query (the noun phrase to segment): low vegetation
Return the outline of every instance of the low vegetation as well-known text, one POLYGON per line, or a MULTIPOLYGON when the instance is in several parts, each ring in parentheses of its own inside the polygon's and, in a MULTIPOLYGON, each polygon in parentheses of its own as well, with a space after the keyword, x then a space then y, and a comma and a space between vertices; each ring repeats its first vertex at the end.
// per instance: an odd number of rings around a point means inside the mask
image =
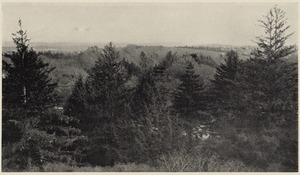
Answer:
POLYGON ((257 38, 257 48, 252 51, 248 59, 242 59, 238 52, 231 50, 221 55, 215 51, 195 52, 204 48, 176 48, 128 46, 124 48, 116 48, 111 42, 102 49, 94 47, 80 53, 71 53, 37 52, 29 48, 26 32, 22 30, 19 20, 20 30, 13 35, 16 51, 4 54, 3 66, 2 149, 2 171, 91 172, 182 172, 281 172, 298 172, 298 65, 288 59, 296 50, 296 46, 286 46, 285 41, 290 35, 284 34, 288 27, 284 18, 284 12, 275 6, 261 23, 267 35, 257 38))

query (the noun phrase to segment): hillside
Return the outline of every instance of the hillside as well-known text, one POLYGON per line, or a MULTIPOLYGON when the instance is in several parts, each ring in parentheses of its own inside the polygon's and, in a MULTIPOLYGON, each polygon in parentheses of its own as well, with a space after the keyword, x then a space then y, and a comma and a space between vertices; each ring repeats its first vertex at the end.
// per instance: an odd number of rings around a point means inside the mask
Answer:
MULTIPOLYGON (((184 71, 187 61, 191 61, 195 66, 195 71, 203 78, 205 82, 212 78, 215 72, 215 67, 223 60, 220 56, 220 52, 208 51, 202 49, 180 48, 171 47, 153 46, 141 46, 129 45, 125 47, 119 47, 118 50, 120 54, 120 58, 125 59, 127 62, 132 63, 137 66, 139 66, 140 58, 140 53, 144 52, 147 58, 149 59, 152 67, 162 61, 170 51, 175 58, 173 62, 171 67, 169 67, 168 72, 175 75, 174 77, 177 77, 184 71), (194 53, 193 57, 190 55, 194 53), (199 56, 196 60, 194 59, 199 56), (200 57, 202 54, 202 58, 200 57)), ((50 65, 57 68, 50 74, 56 82, 57 80, 59 85, 58 92, 64 102, 68 97, 74 84, 76 80, 80 75, 84 77, 87 75, 87 71, 93 66, 95 62, 98 58, 102 49, 95 46, 96 47, 91 47, 86 50, 82 52, 72 53, 64 53, 66 54, 51 52, 41 52, 41 58, 46 62, 50 63, 50 65)))
MULTIPOLYGON (((248 52, 252 48, 240 47, 220 47, 222 46, 214 47, 174 47, 152 46, 148 46, 128 45, 124 47, 118 47, 120 58, 124 59, 128 62, 138 66, 141 60, 140 55, 142 51, 149 60, 149 66, 152 67, 160 63, 170 51, 174 58, 174 59, 167 71, 175 78, 170 86, 177 86, 178 78, 185 71, 186 63, 188 60, 194 64, 196 73, 200 75, 200 76, 206 84, 212 79, 215 73, 215 67, 224 62, 225 54, 227 50, 234 49, 239 55, 240 59, 244 60, 249 58, 248 52)), ((54 50, 41 50, 40 52, 41 58, 52 66, 57 68, 51 73, 53 80, 58 82, 59 87, 57 90, 62 102, 70 95, 71 89, 79 76, 87 77, 87 72, 94 64, 97 59, 98 59, 102 49, 96 46, 90 47, 83 51, 70 52, 65 45, 61 46, 62 51, 54 50)), ((288 59, 293 62, 297 61, 297 54, 294 54, 288 59)), ((10 51, 14 48, 6 46, 7 47, 3 47, 3 51, 10 51)), ((38 46, 39 50, 45 46, 45 45, 38 46)), ((82 45, 76 45, 82 49, 82 45)))

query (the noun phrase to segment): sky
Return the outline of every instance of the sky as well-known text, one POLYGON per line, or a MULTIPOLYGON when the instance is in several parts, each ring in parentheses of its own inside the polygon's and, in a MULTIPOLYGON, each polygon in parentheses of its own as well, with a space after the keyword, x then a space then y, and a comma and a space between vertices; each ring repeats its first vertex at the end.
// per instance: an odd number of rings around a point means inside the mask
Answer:
MULTIPOLYGON (((154 43, 164 45, 191 45, 214 44, 243 45, 254 45, 255 37, 264 34, 262 27, 259 26, 258 20, 263 18, 270 8, 274 7, 275 3, 201 3, 197 2, 183 3, 128 3, 101 3, 97 2, 91 3, 57 3, 9 3, 7 2, 2 4, 2 41, 6 42, 11 40, 11 34, 18 30, 17 19, 22 19, 23 29, 27 30, 31 42, 62 42, 85 43, 106 43, 111 41, 117 43, 148 44, 154 43)), ((297 44, 298 28, 298 14, 298 3, 277 3, 277 6, 286 12, 287 22, 291 27, 287 32, 295 32, 293 36, 287 41, 287 44, 297 44)))

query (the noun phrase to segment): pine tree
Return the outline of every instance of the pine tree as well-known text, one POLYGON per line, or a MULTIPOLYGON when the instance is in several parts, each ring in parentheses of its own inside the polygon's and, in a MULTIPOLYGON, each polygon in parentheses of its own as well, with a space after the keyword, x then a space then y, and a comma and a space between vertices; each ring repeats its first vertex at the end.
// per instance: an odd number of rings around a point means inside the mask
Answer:
POLYGON ((136 144, 133 144, 136 146, 134 155, 136 155, 135 160, 143 163, 155 160, 162 154, 172 150, 173 148, 177 146, 175 143, 175 138, 178 134, 175 133, 176 129, 176 120, 170 113, 171 109, 167 101, 166 92, 163 93, 160 88, 159 83, 153 75, 154 74, 151 70, 144 74, 143 74, 140 80, 134 93, 134 96, 132 104, 132 108, 134 117, 135 125, 135 130, 136 144))
POLYGON ((142 72, 145 72, 143 73, 147 72, 147 71, 150 67, 151 66, 151 62, 150 60, 143 51, 140 53, 140 57, 139 55, 140 59, 139 64, 141 68, 142 72))
POLYGON ((217 68, 215 77, 215 81, 212 82, 219 81, 232 80, 232 82, 235 78, 236 72, 237 74, 239 60, 238 57, 237 53, 232 50, 226 53, 225 64, 222 64, 218 67, 217 68))
POLYGON ((297 162, 297 156, 292 156, 297 154, 298 136, 297 137, 298 129, 297 125, 298 121, 298 115, 297 84, 298 79, 297 66, 280 59, 276 60, 271 65, 267 60, 261 59, 247 60, 242 66, 243 70, 237 80, 238 84, 236 92, 238 92, 234 97, 240 103, 235 103, 236 107, 235 116, 239 118, 240 122, 237 126, 248 128, 260 131, 263 133, 271 134, 278 140, 279 144, 276 151, 276 156, 284 169, 284 171, 296 171, 298 167, 297 162))
POLYGON ((295 88, 290 88, 296 85, 285 86, 291 82, 295 82, 297 74, 293 71, 287 71, 288 69, 293 70, 295 66, 285 61, 285 58, 296 50, 295 46, 286 46, 285 41, 293 34, 285 34, 286 30, 290 28, 286 24, 285 12, 275 6, 269 11, 264 20, 259 20, 265 30, 265 36, 257 37, 258 49, 252 53, 252 58, 244 64, 244 71, 245 82, 249 83, 248 87, 252 87, 248 91, 258 92, 260 97, 253 101, 261 101, 260 107, 264 110, 263 112, 269 113, 268 118, 265 117, 267 123, 273 122, 277 123, 279 118, 283 117, 283 114, 281 117, 277 116, 284 105, 277 105, 280 103, 290 101, 287 94, 295 94, 295 88), (292 81, 288 80, 287 77, 293 77, 292 81))
POLYGON ((186 72, 180 77, 181 83, 174 95, 174 99, 173 106, 174 112, 177 114, 180 126, 187 134, 187 151, 192 151, 195 142, 192 138, 192 132, 194 127, 201 122, 206 119, 206 115, 200 114, 202 110, 206 110, 206 105, 204 101, 203 91, 204 87, 199 76, 200 75, 195 74, 193 63, 189 62, 186 68, 186 72))
POLYGON ((111 42, 104 47, 104 48, 94 67, 89 70, 89 74, 84 83, 79 79, 74 88, 73 92, 68 101, 66 112, 77 117, 81 122, 80 127, 84 133, 88 136, 89 140, 86 159, 89 163, 99 165, 111 165, 114 161, 127 162, 126 151, 129 148, 128 143, 132 136, 128 135, 128 128, 132 122, 126 112, 131 90, 127 85, 127 83, 130 77, 122 62, 119 61, 119 53, 111 42))
POLYGON ((154 66, 153 70, 154 76, 158 79, 159 79, 163 78, 166 74, 166 66, 165 62, 163 62, 159 64, 154 66))
POLYGON ((64 113, 69 116, 77 116, 80 114, 84 114, 84 110, 86 109, 85 104, 86 106, 86 100, 85 96, 87 95, 86 93, 85 84, 83 79, 81 75, 76 82, 73 88, 72 93, 69 97, 66 104, 64 113))
POLYGON ((269 11, 263 20, 259 20, 260 24, 265 30, 265 35, 258 37, 256 42, 258 46, 257 50, 256 51, 252 53, 253 57, 254 58, 258 58, 265 59, 270 61, 285 57, 296 51, 296 50, 295 46, 285 46, 286 39, 287 40, 294 33, 286 34, 286 31, 291 27, 286 25, 287 21, 287 19, 285 16, 285 12, 275 6, 275 7, 269 10, 269 11))
POLYGON ((42 166, 45 162, 60 161, 70 162, 75 159, 73 154, 75 149, 71 150, 69 146, 77 140, 80 131, 72 126, 77 120, 64 116, 53 109, 55 105, 56 99, 55 91, 56 83, 53 83, 49 75, 54 68, 49 68, 49 64, 43 62, 36 52, 32 49, 29 49, 27 33, 22 30, 21 20, 19 20, 20 31, 13 35, 13 40, 16 45, 17 50, 9 54, 4 52, 4 56, 10 61, 3 61, 3 71, 5 75, 3 78, 3 108, 2 110, 3 142, 4 151, 2 156, 5 163, 3 164, 5 168, 10 168, 14 170, 23 170, 32 166, 42 166))
POLYGON ((125 99, 126 95, 125 95, 127 90, 126 87, 126 82, 130 79, 126 71, 119 61, 118 63, 119 54, 116 50, 112 43, 109 43, 104 49, 102 55, 104 59, 102 63, 96 62, 95 66, 91 70, 87 79, 87 83, 93 88, 95 95, 96 99, 92 99, 97 105, 101 105, 103 111, 102 115, 108 117, 112 120, 119 114, 122 109, 123 103, 125 99))
POLYGON ((49 73, 55 68, 49 68, 49 64, 44 62, 40 59, 38 55, 33 49, 29 49, 28 43, 27 32, 22 30, 21 19, 19 21, 20 30, 15 34, 13 34, 13 40, 16 45, 17 51, 10 54, 4 52, 4 56, 9 58, 10 62, 3 61, 3 69, 5 76, 3 83, 4 90, 3 94, 3 98, 4 108, 17 107, 21 107, 28 108, 39 111, 52 107, 55 101, 54 89, 57 85, 56 83, 52 83, 49 77, 49 73))
POLYGON ((121 65, 125 68, 128 73, 129 76, 137 76, 141 74, 142 70, 132 62, 130 64, 127 60, 126 61, 124 57, 121 62, 121 65))
POLYGON ((218 105, 222 105, 223 107, 227 106, 231 103, 229 99, 229 93, 234 90, 234 84, 236 76, 238 72, 238 68, 240 63, 237 53, 232 50, 226 53, 225 64, 221 63, 216 69, 216 73, 214 76, 214 80, 210 81, 212 82, 211 95, 212 105, 211 103, 212 108, 216 108, 221 107, 218 105))
POLYGON ((168 68, 172 65, 176 58, 176 54, 173 54, 170 50, 166 55, 163 62, 164 62, 164 63, 166 67, 167 68, 168 68))
POLYGON ((201 92, 202 92, 204 88, 198 75, 195 74, 194 68, 192 63, 189 63, 187 67, 186 66, 186 71, 184 75, 181 78, 181 84, 179 85, 177 93, 175 95, 174 105, 174 109, 179 113, 181 117, 185 117, 187 119, 193 116, 193 112, 194 113, 198 110, 204 110, 205 108, 205 104, 203 104, 203 99, 201 99, 201 92))
POLYGON ((268 13, 264 20, 260 20, 261 25, 265 30, 265 35, 257 38, 258 49, 252 53, 252 57, 241 65, 242 70, 237 79, 239 92, 236 97, 240 102, 237 107, 243 115, 239 115, 245 123, 244 126, 256 128, 265 132, 271 133, 279 140, 279 145, 276 150, 278 159, 281 163, 285 171, 297 171, 298 167, 298 163, 297 156, 292 156, 298 154, 297 149, 298 140, 297 136, 298 130, 297 126, 298 116, 297 108, 298 104, 297 95, 298 87, 297 83, 298 79, 297 67, 294 63, 290 63, 285 59, 296 50, 295 46, 286 46, 285 42, 292 34, 285 34, 289 28, 286 24, 285 12, 277 7, 273 7, 268 13))

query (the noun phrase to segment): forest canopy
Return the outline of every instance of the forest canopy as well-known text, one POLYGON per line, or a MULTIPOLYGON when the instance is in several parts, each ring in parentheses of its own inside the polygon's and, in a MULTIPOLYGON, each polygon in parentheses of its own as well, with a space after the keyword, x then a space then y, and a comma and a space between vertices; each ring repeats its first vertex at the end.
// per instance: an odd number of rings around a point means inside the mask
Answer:
POLYGON ((266 16, 258 22, 264 30, 264 34, 256 38, 256 46, 249 55, 241 54, 240 50, 228 49, 225 53, 204 48, 145 46, 129 45, 123 48, 118 48, 111 42, 101 48, 94 46, 81 53, 64 53, 48 51, 38 52, 30 47, 27 32, 22 27, 22 20, 18 21, 19 29, 12 38, 16 48, 13 52, 4 52, 2 62, 2 171, 181 171, 221 172, 228 171, 246 172, 251 171, 298 172, 298 64, 290 58, 297 57, 297 46, 285 44, 292 33, 288 33, 289 26, 283 10, 275 6, 268 11, 266 16))

